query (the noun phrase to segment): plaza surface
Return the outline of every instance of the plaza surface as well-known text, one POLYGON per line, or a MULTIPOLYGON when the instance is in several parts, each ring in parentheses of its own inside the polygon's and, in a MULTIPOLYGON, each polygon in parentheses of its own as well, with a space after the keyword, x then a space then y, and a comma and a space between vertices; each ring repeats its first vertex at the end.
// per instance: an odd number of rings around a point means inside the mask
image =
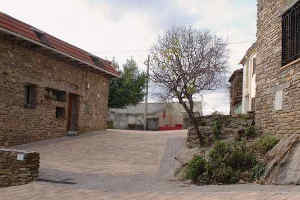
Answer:
POLYGON ((178 164, 174 157, 179 150, 183 147, 186 135, 186 131, 174 131, 154 132, 132 131, 108 130, 106 131, 92 132, 80 136, 72 137, 67 137, 44 141, 18 146, 15 148, 27 150, 32 150, 40 152, 41 157, 40 176, 38 180, 32 183, 25 185, 6 188, 0 188, 0 200, 55 200, 59 199, 68 200, 105 200, 109 199, 116 200, 198 200, 239 200, 243 199, 252 200, 300 200, 300 187, 296 186, 265 186, 253 184, 235 185, 203 186, 196 186, 179 182, 174 180, 173 175, 174 171, 178 164))

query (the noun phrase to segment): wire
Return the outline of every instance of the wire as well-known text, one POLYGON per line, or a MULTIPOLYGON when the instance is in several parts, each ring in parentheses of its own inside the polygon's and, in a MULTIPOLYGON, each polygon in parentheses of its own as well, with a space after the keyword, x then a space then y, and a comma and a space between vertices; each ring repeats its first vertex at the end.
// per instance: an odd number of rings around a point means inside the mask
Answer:
MULTIPOLYGON (((150 51, 150 49, 127 49, 125 50, 108 50, 93 52, 96 54, 118 54, 122 53, 123 55, 133 53, 146 53, 150 51)), ((237 45, 249 43, 253 43, 255 41, 241 41, 239 42, 229 42, 228 45, 237 45)))

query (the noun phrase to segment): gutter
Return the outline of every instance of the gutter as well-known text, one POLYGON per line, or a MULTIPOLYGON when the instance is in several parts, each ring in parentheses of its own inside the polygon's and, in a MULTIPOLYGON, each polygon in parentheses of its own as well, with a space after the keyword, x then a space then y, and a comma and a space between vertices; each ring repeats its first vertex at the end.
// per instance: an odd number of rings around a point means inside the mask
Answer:
POLYGON ((120 78, 120 75, 117 75, 103 69, 98 67, 95 65, 91 65, 91 64, 81 60, 72 56, 62 52, 50 47, 43 44, 34 40, 27 38, 21 35, 14 32, 12 32, 6 29, 4 29, 0 27, 0 31, 4 32, 17 37, 35 44, 44 48, 50 50, 67 57, 79 62, 87 65, 93 68, 94 69, 101 71, 110 75, 114 77, 120 78))

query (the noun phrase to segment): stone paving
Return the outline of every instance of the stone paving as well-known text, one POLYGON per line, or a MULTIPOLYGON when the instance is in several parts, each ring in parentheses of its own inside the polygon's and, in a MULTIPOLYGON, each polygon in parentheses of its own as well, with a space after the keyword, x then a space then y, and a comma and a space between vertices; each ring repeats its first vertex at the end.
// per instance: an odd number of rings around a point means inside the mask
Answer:
POLYGON ((239 200, 243 199, 252 200, 300 200, 300 188, 297 186, 263 186, 254 184, 238 185, 216 186, 194 186, 174 181, 172 174, 178 163, 173 158, 184 143, 186 131, 158 132, 122 131, 116 130, 107 130, 109 131, 95 132, 75 137, 67 137, 28 144, 16 147, 19 149, 39 151, 41 155, 41 161, 40 176, 38 181, 26 185, 6 188, 0 188, 0 200, 93 200, 153 200, 192 200, 196 199, 207 200, 239 200))

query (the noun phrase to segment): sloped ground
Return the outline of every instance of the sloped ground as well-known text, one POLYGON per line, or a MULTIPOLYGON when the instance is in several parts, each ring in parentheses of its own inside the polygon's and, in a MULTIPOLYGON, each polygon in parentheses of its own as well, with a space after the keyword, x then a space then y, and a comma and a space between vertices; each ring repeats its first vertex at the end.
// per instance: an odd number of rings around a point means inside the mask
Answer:
POLYGON ((116 200, 151 200, 192 200, 196 199, 205 200, 214 200, 218 199, 223 200, 231 199, 236 200, 245 199, 250 200, 254 199, 279 200, 284 199, 293 200, 300 199, 300 188, 295 186, 264 186, 252 184, 244 185, 220 186, 201 186, 201 187, 175 182, 172 177, 174 170, 178 163, 173 159, 184 143, 186 135, 186 131, 158 132, 109 131, 104 132, 96 132, 76 137, 69 137, 45 141, 17 147, 21 149, 40 151, 41 155, 41 166, 40 181, 35 182, 27 185, 7 188, 0 188, 0 200, 27 200, 31 199, 42 200, 55 200, 59 199, 68 200, 105 200, 109 199, 116 200))

